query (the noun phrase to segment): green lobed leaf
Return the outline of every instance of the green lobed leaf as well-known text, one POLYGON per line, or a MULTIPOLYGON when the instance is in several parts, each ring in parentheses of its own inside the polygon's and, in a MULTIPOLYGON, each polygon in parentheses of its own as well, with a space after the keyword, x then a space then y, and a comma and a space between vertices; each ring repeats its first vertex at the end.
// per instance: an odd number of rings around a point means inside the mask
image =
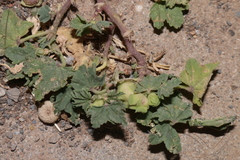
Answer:
POLYGON ((15 74, 13 74, 9 71, 7 71, 7 75, 6 79, 9 81, 15 79, 21 79, 25 78, 25 76, 22 71, 21 71, 14 75, 15 74))
POLYGON ((164 83, 162 83, 160 87, 158 89, 157 93, 160 99, 164 99, 164 97, 168 97, 174 93, 174 88, 180 85, 181 83, 180 79, 176 77, 171 77, 173 78, 169 80, 164 83))
POLYGON ((174 95, 165 99, 164 100, 161 107, 159 107, 157 111, 153 113, 152 117, 158 118, 159 122, 170 122, 171 125, 173 125, 177 123, 186 123, 192 116, 191 105, 187 103, 183 102, 180 96, 181 95, 174 95))
POLYGON ((193 119, 189 121, 189 125, 192 126, 204 127, 205 126, 212 127, 219 130, 223 130, 227 128, 230 124, 236 120, 237 116, 229 116, 231 117, 226 117, 213 119, 209 120, 201 119, 193 119))
POLYGON ((210 63, 202 66, 197 60, 193 59, 189 59, 186 63, 185 70, 180 74, 180 78, 182 82, 189 86, 188 89, 189 91, 193 93, 193 103, 198 105, 199 106, 203 105, 201 99, 205 92, 207 88, 207 86, 211 78, 213 70, 220 64, 218 63, 210 63))
POLYGON ((63 111, 70 114, 70 121, 76 125, 79 124, 79 115, 75 108, 74 107, 72 103, 72 95, 71 97, 72 92, 72 88, 68 87, 65 88, 60 90, 55 94, 55 95, 50 98, 54 100, 54 102, 55 112, 59 113, 63 111))
POLYGON ((87 24, 87 20, 86 20, 82 17, 78 15, 76 15, 77 17, 73 19, 72 20, 70 23, 71 27, 75 28, 76 29, 81 29, 82 27, 83 26, 87 24))
POLYGON ((92 24, 91 28, 96 31, 102 34, 102 29, 105 28, 110 27, 108 26, 112 25, 112 23, 108 21, 99 21, 97 22, 92 24))
POLYGON ((149 140, 150 144, 155 145, 159 144, 163 142, 168 150, 170 152, 174 154, 178 154, 181 150, 180 138, 178 134, 174 128, 171 125, 167 124, 163 124, 161 125, 157 125, 154 127, 156 132, 155 134, 150 134, 149 136, 149 140))
POLYGON ((164 23, 167 17, 167 14, 165 5, 164 5, 161 3, 154 3, 150 10, 150 14, 149 16, 153 23, 153 26, 158 29, 162 28, 164 25, 164 23))
POLYGON ((163 1, 158 1, 154 3, 150 10, 150 19, 152 20, 154 28, 160 29, 164 26, 164 22, 166 22, 170 25, 169 26, 173 27, 177 29, 181 27, 184 21, 184 19, 182 11, 188 9, 188 1, 190 0, 167 0, 163 1))
POLYGON ((102 125, 108 122, 113 123, 111 124, 116 124, 116 123, 125 125, 127 124, 125 116, 124 108, 124 104, 123 103, 118 101, 117 103, 116 101, 108 105, 100 107, 91 107, 87 112, 87 114, 91 116, 91 123, 93 128, 98 128, 102 125))
POLYGON ((46 57, 42 57, 42 58, 35 59, 31 59, 27 61, 25 61, 23 69, 24 74, 30 77, 31 77, 37 74, 41 77, 35 82, 33 90, 33 94, 35 95, 35 100, 39 101, 43 99, 45 95, 52 91, 57 91, 62 88, 67 84, 67 79, 72 76, 73 73, 68 69, 66 68, 57 66, 56 62, 50 58, 46 57))
POLYGON ((29 29, 33 26, 33 23, 21 20, 16 14, 14 11, 7 9, 2 13, 2 18, 0 22, 0 56, 4 55, 4 49, 5 49, 12 46, 17 46, 17 40, 28 33, 29 29))
POLYGON ((88 23, 87 20, 86 20, 82 17, 78 15, 77 16, 77 17, 73 19, 70 23, 70 26, 76 29, 77 29, 76 34, 78 36, 83 36, 92 32, 91 31, 90 29, 93 24, 92 23, 88 23))
POLYGON ((162 137, 156 134, 150 134, 148 138, 149 143, 152 145, 157 145, 163 142, 163 138, 160 138, 162 137))
POLYGON ((92 95, 91 94, 88 90, 84 88, 81 90, 76 90, 76 88, 75 88, 71 95, 72 95, 73 105, 76 107, 82 107, 85 112, 87 112, 88 108, 89 108, 91 103, 91 99, 92 95))
POLYGON ((77 29, 77 33, 76 31, 77 36, 83 36, 90 33, 94 30, 94 31, 98 31, 96 32, 103 34, 102 29, 110 26, 111 24, 112 26, 112 23, 108 21, 101 21, 93 22, 95 21, 90 22, 86 22, 88 21, 86 20, 82 17, 78 15, 77 16, 77 17, 72 20, 70 24, 73 28, 77 29))
POLYGON ((40 48, 44 48, 48 47, 51 48, 51 45, 54 43, 55 39, 51 39, 49 40, 46 36, 44 37, 40 37, 38 41, 39 45, 40 48))
POLYGON ((151 112, 150 109, 147 113, 143 114, 138 114, 136 117, 137 123, 139 123, 145 126, 149 126, 152 121, 153 117, 154 119, 153 114, 155 112, 151 112))
POLYGON ((25 45, 25 47, 21 48, 16 46, 14 47, 10 47, 5 50, 5 56, 11 60, 12 62, 12 64, 18 64, 32 58, 36 58, 36 53, 35 55, 36 50, 31 43, 24 43, 25 45))
POLYGON ((176 28, 177 29, 181 27, 184 21, 183 13, 182 12, 182 8, 180 7, 176 7, 172 8, 168 8, 167 10, 166 17, 167 17, 166 20, 168 24, 172 27, 176 28))
POLYGON ((48 22, 51 18, 50 11, 50 7, 47 5, 45 5, 41 7, 38 12, 39 18, 39 20, 43 23, 44 23, 48 22))
POLYGON ((166 6, 170 7, 171 8, 178 4, 180 4, 186 6, 188 4, 189 0, 165 0, 166 2, 166 6))
POLYGON ((23 85, 30 87, 34 87, 35 84, 40 77, 40 75, 36 74, 38 75, 34 75, 31 77, 26 76, 28 75, 24 75, 26 80, 26 83, 23 85))
POLYGON ((148 93, 152 91, 157 91, 157 93, 160 99, 164 99, 164 97, 169 97, 172 93, 173 95, 174 88, 178 86, 181 82, 180 79, 174 76, 165 74, 162 74, 156 77, 152 76, 147 76, 143 78, 141 82, 139 82, 137 86, 135 91, 139 93, 140 92, 148 92, 148 93))
POLYGON ((75 89, 80 90, 83 88, 91 89, 92 88, 96 87, 100 87, 104 85, 105 83, 105 76, 100 77, 96 75, 96 70, 94 66, 92 67, 86 67, 85 65, 81 65, 78 70, 74 73, 72 80, 71 86, 75 89))
POLYGON ((149 75, 143 78, 142 81, 137 84, 135 91, 139 93, 142 92, 146 92, 146 91, 148 92, 156 90, 162 85, 160 84, 167 82, 168 78, 168 75, 166 74, 161 74, 161 75, 154 77, 156 76, 149 76, 149 75))

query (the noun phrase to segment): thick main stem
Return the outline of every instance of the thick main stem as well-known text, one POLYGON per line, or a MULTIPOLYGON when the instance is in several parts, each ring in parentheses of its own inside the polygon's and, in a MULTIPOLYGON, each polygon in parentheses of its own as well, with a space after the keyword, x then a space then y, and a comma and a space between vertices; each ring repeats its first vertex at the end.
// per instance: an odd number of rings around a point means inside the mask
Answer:
POLYGON ((71 4, 71 0, 67 0, 63 6, 62 6, 60 10, 56 15, 55 19, 53 23, 51 33, 52 31, 51 35, 49 35, 48 39, 49 37, 49 39, 54 38, 55 40, 55 37, 58 27, 60 24, 63 17, 69 8, 70 8, 71 4))
POLYGON ((130 35, 128 34, 132 33, 126 28, 121 19, 110 7, 110 6, 107 5, 104 0, 97 0, 98 4, 97 3, 97 7, 100 7, 96 9, 99 11, 102 10, 108 15, 111 20, 119 29, 123 38, 125 44, 129 53, 135 58, 138 64, 138 69, 140 77, 142 77, 147 74, 147 63, 144 56, 136 50, 134 46, 133 45, 132 41, 130 39, 130 35))

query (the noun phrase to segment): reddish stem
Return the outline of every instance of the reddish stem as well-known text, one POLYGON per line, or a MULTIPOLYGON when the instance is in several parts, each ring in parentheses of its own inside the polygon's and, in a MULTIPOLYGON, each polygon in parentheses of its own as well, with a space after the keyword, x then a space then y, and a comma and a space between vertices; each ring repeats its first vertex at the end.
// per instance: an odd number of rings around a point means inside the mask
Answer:
POLYGON ((96 4, 97 8, 96 9, 98 12, 103 11, 108 15, 111 20, 119 29, 123 38, 123 40, 126 46, 128 51, 136 60, 138 64, 138 70, 140 77, 142 77, 147 74, 147 63, 144 56, 136 50, 130 38, 130 35, 131 31, 129 31, 123 23, 121 19, 112 9, 109 5, 108 6, 104 0, 97 0, 98 3, 96 4))
POLYGON ((52 26, 51 32, 52 32, 48 37, 49 39, 54 38, 55 40, 55 37, 58 27, 60 24, 63 17, 70 7, 71 5, 71 0, 67 0, 64 5, 63 5, 58 13, 57 13, 52 26))

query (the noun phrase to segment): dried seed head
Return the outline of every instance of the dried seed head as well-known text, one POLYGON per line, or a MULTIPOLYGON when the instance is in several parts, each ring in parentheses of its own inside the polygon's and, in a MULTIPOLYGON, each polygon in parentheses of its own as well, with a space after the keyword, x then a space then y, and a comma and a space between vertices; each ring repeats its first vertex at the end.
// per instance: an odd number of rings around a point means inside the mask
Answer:
POLYGON ((50 101, 45 101, 43 105, 38 109, 38 115, 40 120, 45 123, 53 123, 57 121, 59 117, 59 115, 55 115, 54 112, 55 109, 52 102, 50 101))
POLYGON ((31 7, 40 6, 42 2, 42 0, 21 0, 21 4, 26 7, 31 7))

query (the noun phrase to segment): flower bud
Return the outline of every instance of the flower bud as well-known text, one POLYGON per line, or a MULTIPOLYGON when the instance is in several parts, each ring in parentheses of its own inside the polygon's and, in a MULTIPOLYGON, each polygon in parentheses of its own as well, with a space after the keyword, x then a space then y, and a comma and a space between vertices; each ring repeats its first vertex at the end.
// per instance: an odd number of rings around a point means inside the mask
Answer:
POLYGON ((96 99, 92 104, 91 102, 91 106, 99 107, 104 105, 104 100, 100 99, 96 99))
POLYGON ((160 100, 158 96, 157 97, 156 93, 153 92, 149 94, 148 97, 149 105, 155 107, 159 106, 160 102, 160 100))
POLYGON ((135 112, 147 113, 146 112, 148 111, 149 107, 148 100, 146 96, 142 94, 131 94, 129 97, 128 101, 129 105, 129 108, 135 110, 135 112))
POLYGON ((132 94, 134 94, 134 91, 136 87, 136 82, 135 82, 131 80, 127 80, 118 85, 118 87, 117 92, 119 93, 121 92, 125 94, 119 96, 118 99, 124 101, 128 101, 128 97, 132 94))

